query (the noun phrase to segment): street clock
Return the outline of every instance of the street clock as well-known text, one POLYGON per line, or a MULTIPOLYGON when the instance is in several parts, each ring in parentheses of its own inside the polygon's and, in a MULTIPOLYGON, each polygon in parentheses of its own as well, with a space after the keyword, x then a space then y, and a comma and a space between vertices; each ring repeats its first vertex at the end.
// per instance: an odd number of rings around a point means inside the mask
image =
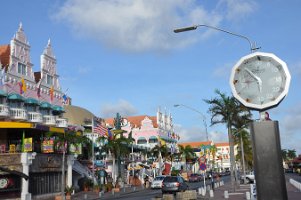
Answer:
POLYGON ((288 93, 291 77, 288 69, 286 63, 272 53, 255 52, 241 58, 232 69, 230 80, 230 84, 234 97, 240 101, 244 105, 252 109, 262 111, 267 109, 278 105, 288 93))

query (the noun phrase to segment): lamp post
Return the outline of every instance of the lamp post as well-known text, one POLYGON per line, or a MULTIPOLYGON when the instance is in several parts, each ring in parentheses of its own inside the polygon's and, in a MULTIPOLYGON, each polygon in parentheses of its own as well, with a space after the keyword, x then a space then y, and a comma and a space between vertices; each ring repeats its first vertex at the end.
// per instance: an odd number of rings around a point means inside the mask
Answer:
POLYGON ((232 32, 216 27, 208 25, 202 24, 198 24, 200 25, 196 25, 188 27, 187 27, 176 29, 173 31, 176 33, 184 32, 189 31, 195 30, 199 27, 205 27, 219 31, 227 33, 231 35, 239 37, 244 39, 247 40, 250 46, 250 51, 252 52, 257 50, 261 48, 260 47, 256 47, 256 43, 255 42, 251 42, 251 40, 247 37, 243 35, 232 32))
MULTIPOLYGON (((260 49, 260 47, 256 47, 256 43, 251 41, 249 38, 243 35, 232 32, 227 30, 212 26, 204 24, 198 24, 200 25, 196 25, 182 28, 175 29, 174 32, 177 33, 189 31, 195 30, 199 27, 205 27, 226 33, 234 36, 239 37, 245 40, 249 43, 250 47, 250 51, 253 52, 259 49, 260 49)), ((231 136, 228 134, 229 135, 230 151, 231 168, 234 169, 235 178, 237 181, 237 174, 235 162, 234 157, 234 152, 233 137, 231 140, 231 136)), ((231 174, 231 182, 233 182, 234 178, 231 174)), ((230 129, 230 134, 232 134, 230 129)))
POLYGON ((209 141, 208 133, 207 128, 206 118, 204 114, 194 108, 191 107, 183 104, 175 104, 174 107, 178 107, 181 106, 191 110, 195 112, 196 112, 202 116, 202 120, 204 124, 206 136, 206 140, 209 141))

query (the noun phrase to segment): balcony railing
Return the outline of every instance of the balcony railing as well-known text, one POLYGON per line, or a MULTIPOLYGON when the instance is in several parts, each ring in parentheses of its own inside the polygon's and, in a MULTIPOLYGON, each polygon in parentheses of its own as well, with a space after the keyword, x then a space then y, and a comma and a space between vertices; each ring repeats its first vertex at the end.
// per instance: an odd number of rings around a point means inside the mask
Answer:
POLYGON ((0 105, 0 117, 8 117, 9 115, 9 107, 5 105, 1 104, 0 105))
POLYGON ((66 128, 68 126, 67 121, 67 119, 63 118, 57 118, 56 121, 56 127, 66 128))
POLYGON ((27 120, 27 113, 25 109, 19 108, 10 108, 9 110, 11 119, 20 120, 27 120))
POLYGON ((43 119, 45 125, 51 125, 55 126, 56 124, 56 116, 49 115, 45 115, 44 114, 43 119))
POLYGON ((28 112, 28 121, 30 122, 39 123, 43 122, 42 114, 37 112, 28 112))

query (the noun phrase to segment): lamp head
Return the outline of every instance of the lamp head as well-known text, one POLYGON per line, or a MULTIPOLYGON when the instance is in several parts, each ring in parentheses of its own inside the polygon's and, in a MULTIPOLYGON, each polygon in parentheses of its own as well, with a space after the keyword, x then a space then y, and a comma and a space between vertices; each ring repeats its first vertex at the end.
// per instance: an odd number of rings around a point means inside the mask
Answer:
POLYGON ((189 31, 197 29, 197 26, 192 26, 183 28, 176 29, 175 28, 174 33, 185 32, 185 31, 189 31))

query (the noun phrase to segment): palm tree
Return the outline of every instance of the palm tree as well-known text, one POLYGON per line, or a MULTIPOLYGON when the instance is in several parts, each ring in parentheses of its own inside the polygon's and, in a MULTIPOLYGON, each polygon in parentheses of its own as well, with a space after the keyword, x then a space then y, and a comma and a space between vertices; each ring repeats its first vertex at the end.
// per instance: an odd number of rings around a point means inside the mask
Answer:
POLYGON ((66 152, 69 153, 69 148, 71 145, 75 145, 76 146, 80 144, 88 144, 91 142, 90 141, 87 137, 82 135, 83 134, 78 135, 75 131, 67 129, 63 134, 54 132, 50 132, 46 133, 47 137, 54 137, 54 147, 57 147, 57 150, 62 150, 63 155, 62 156, 62 180, 61 191, 63 199, 65 199, 65 156, 66 152))
POLYGON ((237 159, 241 161, 241 165, 243 166, 243 159, 244 159, 246 166, 249 169, 253 168, 253 157, 252 146, 250 138, 250 134, 247 130, 243 129, 238 132, 237 133, 237 129, 234 129, 233 132, 234 138, 234 142, 235 144, 239 144, 238 147, 238 153, 236 157, 237 159), (242 150, 244 155, 242 158, 242 150))
POLYGON ((218 96, 218 97, 208 100, 203 100, 210 105, 209 110, 209 111, 212 115, 211 120, 211 126, 222 123, 222 124, 226 124, 228 131, 228 135, 230 147, 230 159, 231 167, 230 165, 231 175, 231 182, 233 189, 235 189, 234 184, 235 186, 235 177, 237 179, 236 167, 235 163, 234 152, 234 140, 232 132, 232 128, 235 123, 234 124, 235 119, 242 118, 244 118, 246 114, 249 115, 246 111, 249 110, 245 107, 237 100, 232 96, 227 96, 226 94, 222 93, 218 90, 215 90, 215 92, 218 96), (235 176, 234 175, 235 172, 235 176))
POLYGON ((190 145, 185 146, 185 147, 181 145, 178 145, 179 149, 179 152, 183 160, 184 158, 185 162, 185 170, 187 170, 187 161, 189 160, 193 161, 196 157, 196 155, 193 149, 190 145))
MULTIPOLYGON (((210 145, 209 150, 210 154, 211 154, 213 159, 212 160, 212 166, 214 170, 215 164, 215 158, 217 150, 216 146, 214 145, 210 145)), ((209 156, 210 158, 210 155, 209 156)))
POLYGON ((168 149, 166 145, 165 144, 163 145, 157 145, 151 149, 151 154, 152 152, 153 156, 158 158, 159 166, 160 164, 159 169, 159 175, 162 175, 161 163, 164 162, 160 159, 166 159, 169 155, 168 149))
POLYGON ((288 160, 288 151, 285 149, 280 150, 282 151, 282 157, 285 162, 289 161, 288 160))
POLYGON ((287 153, 287 157, 291 160, 297 157, 296 154, 296 150, 294 149, 290 150, 288 150, 287 153))
POLYGON ((118 172, 117 177, 120 178, 121 178, 121 158, 122 158, 129 154, 129 145, 131 144, 132 140, 133 139, 123 137, 124 130, 112 130, 112 137, 113 138, 109 139, 105 136, 100 137, 96 140, 99 141, 105 141, 105 143, 103 147, 102 147, 104 151, 108 152, 107 153, 112 155, 113 167, 113 174, 112 174, 114 182, 116 182, 115 173, 114 175, 115 169, 115 162, 117 159, 118 172))

